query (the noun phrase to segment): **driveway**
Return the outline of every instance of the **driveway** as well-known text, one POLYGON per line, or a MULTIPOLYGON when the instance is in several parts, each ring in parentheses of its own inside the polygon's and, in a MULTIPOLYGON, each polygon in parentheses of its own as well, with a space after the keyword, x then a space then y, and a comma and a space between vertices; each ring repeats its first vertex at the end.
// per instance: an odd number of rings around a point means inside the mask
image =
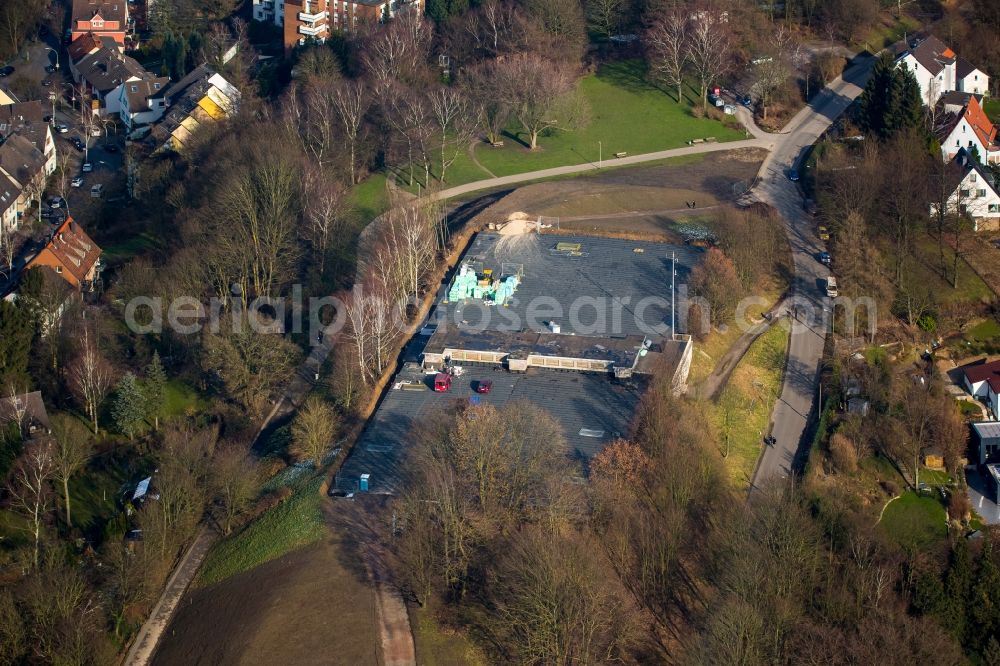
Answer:
POLYGON ((851 67, 794 117, 776 139, 775 148, 761 166, 758 185, 752 193, 756 198, 771 205, 781 214, 791 247, 795 271, 791 291, 793 306, 798 315, 793 321, 782 392, 772 415, 772 432, 777 444, 765 448, 751 483, 752 489, 772 479, 786 477, 792 472, 795 461, 808 447, 808 442, 803 442, 817 390, 819 366, 825 343, 831 301, 821 290, 830 271, 815 258, 826 247, 815 235, 815 220, 804 213, 801 192, 796 184, 787 179, 789 169, 799 168, 805 152, 861 92, 874 62, 874 58, 864 58, 851 67))
POLYGON ((968 494, 972 509, 982 518, 983 522, 989 525, 995 525, 1000 524, 1000 508, 995 500, 995 495, 990 480, 978 471, 977 466, 971 465, 966 467, 965 472, 968 494))

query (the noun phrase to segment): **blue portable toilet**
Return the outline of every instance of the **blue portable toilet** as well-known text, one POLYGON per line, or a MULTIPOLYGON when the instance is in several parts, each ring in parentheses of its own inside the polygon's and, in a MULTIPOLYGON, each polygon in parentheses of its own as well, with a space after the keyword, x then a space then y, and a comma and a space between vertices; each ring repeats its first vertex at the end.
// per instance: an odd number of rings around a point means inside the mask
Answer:
POLYGON ((475 406, 479 405, 481 402, 481 397, 477 395, 473 395, 469 397, 469 401, 470 405, 475 406))
POLYGON ((369 486, 370 474, 365 473, 360 475, 360 483, 359 490, 362 492, 369 492, 369 486))

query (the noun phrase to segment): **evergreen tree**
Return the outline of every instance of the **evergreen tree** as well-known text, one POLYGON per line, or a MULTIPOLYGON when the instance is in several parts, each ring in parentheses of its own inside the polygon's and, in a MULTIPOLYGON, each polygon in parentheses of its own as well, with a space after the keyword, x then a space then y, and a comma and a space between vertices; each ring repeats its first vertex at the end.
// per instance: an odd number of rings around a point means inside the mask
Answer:
POLYGON ((953 545, 949 567, 945 579, 945 588, 946 598, 941 619, 943 626, 955 636, 959 641, 963 640, 967 629, 966 614, 973 581, 973 573, 967 542, 962 538, 953 545))
POLYGON ((0 390, 5 390, 8 385, 20 386, 29 383, 28 367, 34 330, 31 314, 25 309, 9 301, 0 300, 0 390))
POLYGON ((148 414, 154 421, 154 428, 158 430, 158 421, 163 409, 165 393, 165 386, 167 379, 158 352, 154 351, 153 356, 145 371, 145 380, 143 386, 143 391, 148 414))
POLYGON ((469 0, 427 0, 426 7, 426 15, 437 23, 441 23, 452 17, 460 15, 469 10, 469 0))
POLYGON ((876 64, 859 102, 859 124, 865 132, 880 139, 885 140, 904 130, 912 128, 920 128, 924 122, 924 113, 919 85, 911 71, 898 67, 890 56, 884 55, 876 64))
POLYGON ((127 435, 129 439, 133 439, 146 415, 145 397, 136 377, 132 372, 128 372, 123 377, 118 385, 114 402, 112 408, 112 417, 120 432, 127 435))
POLYGON ((859 123, 864 132, 883 138, 885 131, 884 121, 887 111, 887 104, 892 78, 892 70, 894 66, 891 57, 883 56, 877 61, 859 101, 860 114, 859 123))
POLYGON ((969 606, 969 636, 978 646, 987 647, 988 639, 995 636, 1000 628, 1000 572, 993 558, 991 538, 987 537, 980 557, 978 574, 972 588, 969 606))

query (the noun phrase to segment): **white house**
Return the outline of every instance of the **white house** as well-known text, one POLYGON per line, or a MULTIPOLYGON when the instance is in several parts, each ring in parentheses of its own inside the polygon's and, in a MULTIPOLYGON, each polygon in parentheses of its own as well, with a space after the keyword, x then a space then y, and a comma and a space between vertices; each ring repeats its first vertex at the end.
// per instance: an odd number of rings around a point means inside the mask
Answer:
POLYGON ((994 420, 1000 412, 1000 360, 989 363, 980 363, 975 365, 967 366, 963 369, 963 380, 967 391, 975 397, 984 398, 992 412, 994 420))
POLYGON ((941 147, 943 159, 947 161, 953 160, 962 148, 969 153, 977 152, 981 161, 987 163, 1000 162, 1000 145, 996 144, 997 130, 985 113, 976 95, 955 92, 951 92, 941 98, 941 109, 936 118, 934 132, 941 147))
POLYGON ((166 100, 165 95, 169 80, 168 76, 155 78, 130 81, 120 87, 120 109, 119 114, 128 131, 132 131, 135 127, 156 122, 162 118, 166 110, 166 100))
POLYGON ((104 46, 84 56, 75 66, 81 83, 100 105, 96 110, 99 115, 119 114, 121 106, 122 86, 128 82, 152 78, 137 61, 125 55, 115 48, 104 46))
POLYGON ((964 58, 958 57, 956 64, 956 75, 957 91, 980 95, 989 95, 989 78, 987 74, 976 67, 970 62, 964 58))
POLYGON ((983 95, 988 94, 989 86, 989 77, 965 59, 960 57, 949 47, 934 36, 929 36, 902 53, 897 59, 897 66, 907 69, 913 73, 920 88, 922 100, 926 106, 933 107, 944 93, 955 91, 983 95))
MULTIPOLYGON (((975 231, 993 231, 1000 230, 1000 188, 990 172, 985 169, 977 162, 969 157, 963 148, 954 159, 963 169, 962 178, 948 199, 946 211, 950 213, 959 212, 967 214, 973 221, 975 231)), ((937 206, 932 204, 929 211, 932 216, 937 213, 937 206)))

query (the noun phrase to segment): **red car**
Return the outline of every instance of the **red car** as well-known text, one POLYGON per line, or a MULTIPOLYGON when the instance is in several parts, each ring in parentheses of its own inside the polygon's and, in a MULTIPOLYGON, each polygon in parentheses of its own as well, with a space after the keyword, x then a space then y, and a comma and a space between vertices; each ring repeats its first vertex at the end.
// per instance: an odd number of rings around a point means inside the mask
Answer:
POLYGON ((452 380, 451 376, 445 373, 439 373, 435 376, 434 383, 434 392, 446 392, 450 390, 452 380))
POLYGON ((492 380, 479 380, 476 384, 475 389, 476 393, 481 394, 490 394, 492 387, 492 380))

